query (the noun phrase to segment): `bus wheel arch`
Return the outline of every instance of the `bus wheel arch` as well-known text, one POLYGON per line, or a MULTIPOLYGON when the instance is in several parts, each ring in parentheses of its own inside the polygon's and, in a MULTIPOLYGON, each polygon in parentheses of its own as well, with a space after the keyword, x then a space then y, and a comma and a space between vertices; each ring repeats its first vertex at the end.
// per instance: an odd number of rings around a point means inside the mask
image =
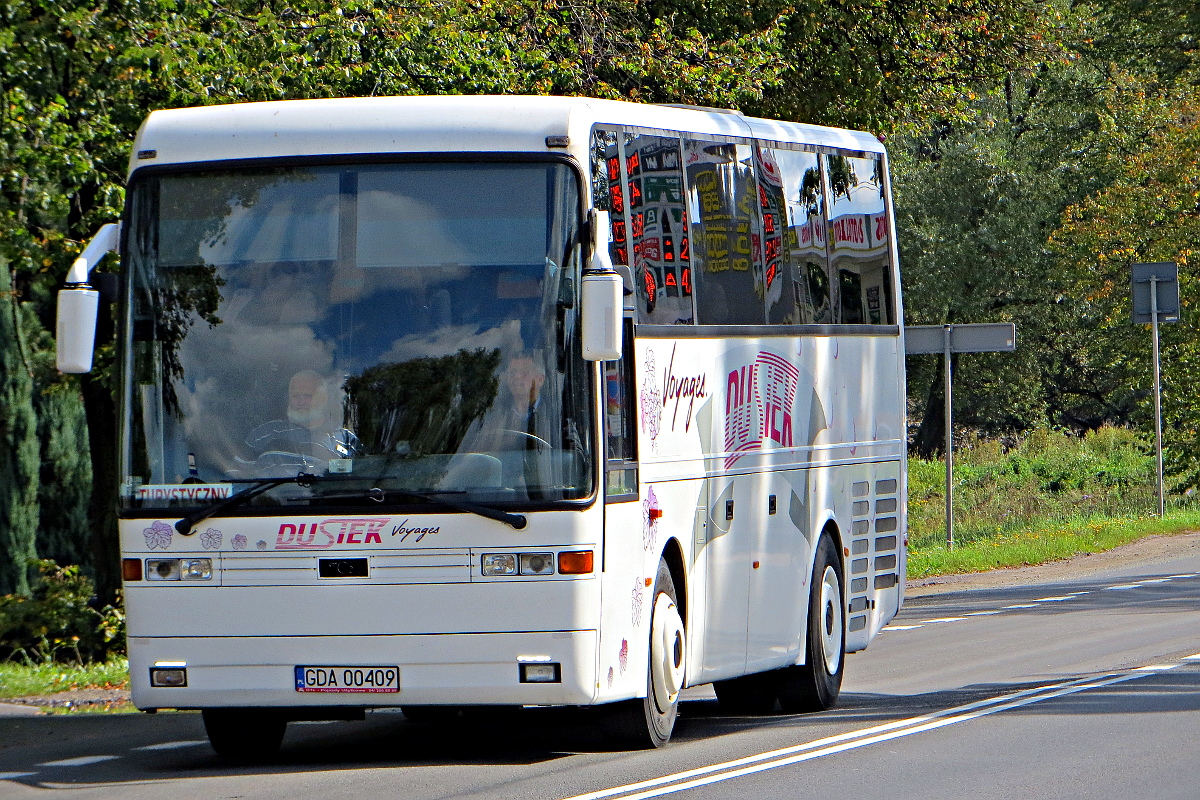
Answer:
POLYGON ((661 747, 669 741, 678 713, 679 697, 685 681, 686 635, 671 569, 665 554, 659 560, 651 596, 651 604, 645 696, 615 703, 605 711, 604 726, 608 737, 622 746, 640 749, 661 747))

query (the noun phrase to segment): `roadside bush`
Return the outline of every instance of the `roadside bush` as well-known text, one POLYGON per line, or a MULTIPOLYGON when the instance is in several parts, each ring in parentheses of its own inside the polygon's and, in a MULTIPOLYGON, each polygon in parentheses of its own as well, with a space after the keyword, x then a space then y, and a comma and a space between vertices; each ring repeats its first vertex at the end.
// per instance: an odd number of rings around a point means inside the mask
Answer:
POLYGON ((105 661, 110 654, 123 654, 125 650, 125 631, 123 610, 112 605, 96 610, 93 583, 77 566, 60 566, 51 560, 36 561, 38 575, 29 594, 11 594, 0 597, 0 659, 35 664, 55 662, 84 664, 105 661))

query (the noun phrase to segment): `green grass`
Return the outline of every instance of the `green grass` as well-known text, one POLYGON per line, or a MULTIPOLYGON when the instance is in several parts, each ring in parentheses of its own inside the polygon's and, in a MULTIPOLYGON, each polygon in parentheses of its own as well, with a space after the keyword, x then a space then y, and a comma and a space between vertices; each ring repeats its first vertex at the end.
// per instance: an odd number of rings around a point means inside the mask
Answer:
POLYGON ((949 550, 945 542, 945 462, 909 459, 909 579, 1044 563, 1111 549, 1149 535, 1162 535, 1200 529, 1200 509, 1188 498, 1170 498, 1166 515, 1160 519, 1152 513, 1156 506, 1153 456, 1134 433, 1108 427, 1084 438, 1038 430, 1006 451, 999 442, 984 441, 955 452, 955 545, 949 550))
POLYGON ((26 665, 13 662, 0 662, 0 698, 8 698, 52 694, 76 689, 93 688, 120 689, 128 687, 128 661, 122 658, 84 666, 56 664, 26 665))

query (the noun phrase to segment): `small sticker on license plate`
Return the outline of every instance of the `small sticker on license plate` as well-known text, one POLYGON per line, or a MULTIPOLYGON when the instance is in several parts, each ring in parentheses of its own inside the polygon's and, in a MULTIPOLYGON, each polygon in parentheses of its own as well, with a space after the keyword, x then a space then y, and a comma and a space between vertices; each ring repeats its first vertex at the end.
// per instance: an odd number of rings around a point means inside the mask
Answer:
POLYGON ((298 692, 356 693, 397 693, 400 689, 400 669, 395 666, 295 666, 295 687, 298 692))

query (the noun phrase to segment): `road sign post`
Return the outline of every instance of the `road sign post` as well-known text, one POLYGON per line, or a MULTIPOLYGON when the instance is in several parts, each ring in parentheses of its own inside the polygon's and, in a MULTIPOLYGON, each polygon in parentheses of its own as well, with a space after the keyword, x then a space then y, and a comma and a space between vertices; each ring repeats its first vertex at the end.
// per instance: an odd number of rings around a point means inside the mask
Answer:
POLYGON ((1156 457, 1157 493, 1158 516, 1162 517, 1165 512, 1165 490, 1163 473, 1160 348, 1159 322, 1178 322, 1179 300, 1177 263, 1171 262, 1132 264, 1131 289, 1133 305, 1133 323, 1138 324, 1150 323, 1152 330, 1152 349, 1154 393, 1156 457))
POLYGON ((944 360, 945 463, 946 471, 945 509, 946 539, 947 547, 953 549, 953 443, 952 420, 952 354, 975 352, 1006 352, 1015 350, 1016 338, 1015 324, 1009 323, 983 323, 934 326, 905 326, 905 348, 908 355, 942 353, 944 360))

